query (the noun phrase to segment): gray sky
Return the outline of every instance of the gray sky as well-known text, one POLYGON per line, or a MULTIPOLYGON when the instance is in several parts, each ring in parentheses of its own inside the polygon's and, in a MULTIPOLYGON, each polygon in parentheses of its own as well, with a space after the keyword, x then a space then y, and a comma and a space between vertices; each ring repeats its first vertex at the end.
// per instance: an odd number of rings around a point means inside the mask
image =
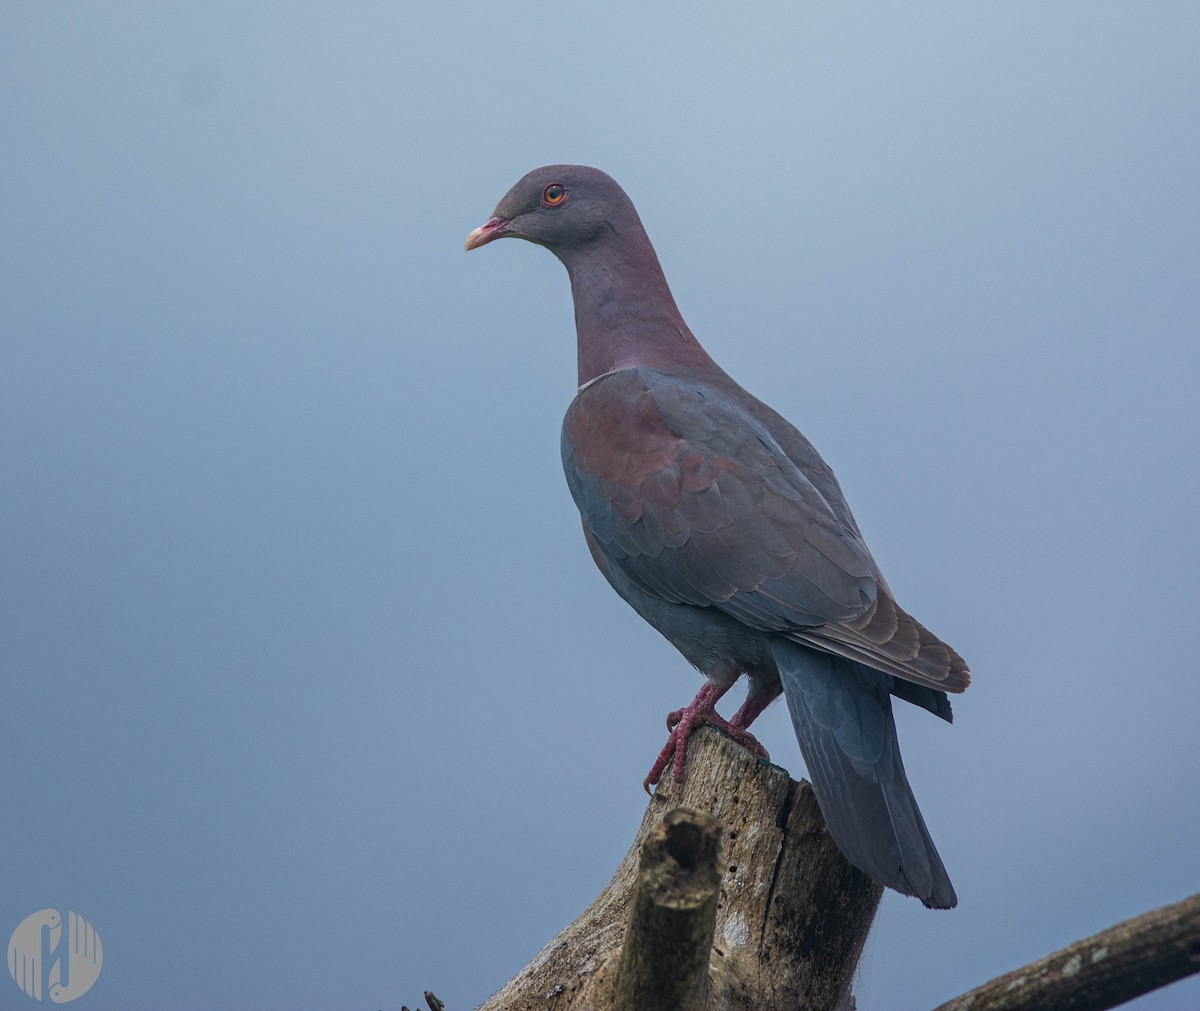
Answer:
MULTIPOLYGON (((596 895, 623 854, 645 807, 640 782, 663 741, 663 715, 695 694, 698 675, 612 593, 589 561, 557 459, 560 418, 574 391, 574 334, 566 274, 544 250, 508 241, 465 257, 461 241, 523 172, 552 160, 597 164, 619 179, 638 205, 689 324, 727 371, 801 427, 836 470, 870 545, 904 606, 964 653, 976 676, 950 727, 915 709, 897 713, 910 778, 961 899, 951 914, 886 895, 856 984, 862 1009, 925 1008, 1077 938, 1200 889, 1200 682, 1196 670, 1200 217, 1200 8, 1195 4, 492 4, 59 4, 11 1, 0 7, 0 660, 0 942, 28 914, 49 906, 84 914, 103 938, 105 967, 79 1008, 399 1008, 430 988, 457 1011, 483 1001, 596 895)), ((763 716, 760 735, 781 765, 804 772, 784 708, 763 716)), ((1141 1009, 1196 1008, 1200 980, 1142 1000, 1141 1009)), ((0 975, 0 1004, 27 1001, 0 975)))

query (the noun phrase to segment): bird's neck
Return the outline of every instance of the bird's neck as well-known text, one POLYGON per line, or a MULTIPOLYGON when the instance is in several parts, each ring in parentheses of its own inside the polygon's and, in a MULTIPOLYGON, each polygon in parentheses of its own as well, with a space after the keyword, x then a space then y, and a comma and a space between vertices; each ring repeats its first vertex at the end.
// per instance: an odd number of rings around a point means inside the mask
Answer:
POLYGON ((580 385, 608 372, 639 365, 702 372, 721 371, 692 334, 680 314, 648 237, 639 229, 640 235, 625 234, 620 243, 596 242, 563 258, 570 277, 577 325, 578 379, 580 385))

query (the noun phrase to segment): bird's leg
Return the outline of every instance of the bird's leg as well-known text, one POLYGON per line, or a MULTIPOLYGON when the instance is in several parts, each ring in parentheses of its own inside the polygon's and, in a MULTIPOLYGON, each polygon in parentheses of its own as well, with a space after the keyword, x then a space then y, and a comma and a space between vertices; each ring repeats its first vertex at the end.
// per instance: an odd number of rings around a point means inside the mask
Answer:
MULTIPOLYGON (((750 724, 766 707, 773 698, 748 698, 732 720, 726 720, 714 709, 705 720, 707 724, 718 729, 736 742, 769 761, 770 757, 767 751, 747 729, 750 724)), ((668 729, 675 725, 670 721, 674 716, 676 724, 684 710, 678 710, 668 714, 668 729)))
POLYGON ((667 717, 668 739, 643 782, 644 789, 649 793, 651 785, 657 785, 668 764, 673 760, 673 776, 677 782, 682 781, 686 758, 686 747, 687 739, 694 729, 707 723, 715 715, 715 703, 732 687, 732 682, 720 687, 711 680, 707 680, 690 704, 682 709, 670 712, 667 717))
POLYGON ((763 692, 757 693, 752 690, 741 707, 730 722, 731 727, 744 732, 754 721, 780 693, 779 691, 772 693, 763 692))
POLYGON ((708 712, 715 716, 715 703, 727 691, 729 686, 719 689, 712 681, 706 680, 704 685, 693 700, 687 707, 669 712, 666 718, 666 724, 669 731, 673 731, 686 715, 694 715, 700 711, 708 712), (718 694, 713 697, 714 692, 718 694))
POLYGON ((668 739, 643 783, 645 790, 650 793, 650 786, 658 783, 668 764, 672 764, 673 777, 678 782, 683 781, 686 762, 687 739, 695 729, 706 724, 716 727, 738 743, 764 758, 770 759, 764 747, 745 729, 769 702, 769 698, 753 705, 749 697, 733 721, 727 721, 715 711, 716 702, 732 687, 733 682, 721 686, 707 680, 692 702, 685 708, 670 712, 667 717, 668 739), (752 713, 740 725, 738 719, 748 712, 752 713))
POLYGON ((745 701, 733 718, 723 729, 730 737, 765 760, 770 761, 769 753, 747 729, 754 721, 780 693, 755 692, 752 688, 745 701))

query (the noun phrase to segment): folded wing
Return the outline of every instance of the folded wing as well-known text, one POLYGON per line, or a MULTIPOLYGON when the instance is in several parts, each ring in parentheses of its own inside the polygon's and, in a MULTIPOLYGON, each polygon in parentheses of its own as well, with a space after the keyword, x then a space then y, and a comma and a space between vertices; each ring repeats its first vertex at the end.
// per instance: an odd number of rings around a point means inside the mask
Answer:
POLYGON ((943 691, 963 691, 970 679, 962 659, 895 604, 828 467, 799 432, 732 383, 689 378, 639 367, 608 374, 583 388, 569 409, 563 427, 563 460, 568 482, 585 524, 608 560, 647 592, 672 602, 716 607, 754 629, 776 632, 815 648, 851 659, 911 682, 943 691))

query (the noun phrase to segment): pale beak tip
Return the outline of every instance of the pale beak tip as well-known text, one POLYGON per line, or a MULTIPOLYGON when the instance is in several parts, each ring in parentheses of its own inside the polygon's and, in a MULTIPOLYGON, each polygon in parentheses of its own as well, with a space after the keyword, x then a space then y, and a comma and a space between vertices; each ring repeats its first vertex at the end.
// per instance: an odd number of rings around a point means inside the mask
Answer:
POLYGON ((483 225, 470 232, 465 240, 465 250, 470 251, 493 240, 505 234, 505 228, 509 223, 509 219, 499 216, 493 216, 483 225))

